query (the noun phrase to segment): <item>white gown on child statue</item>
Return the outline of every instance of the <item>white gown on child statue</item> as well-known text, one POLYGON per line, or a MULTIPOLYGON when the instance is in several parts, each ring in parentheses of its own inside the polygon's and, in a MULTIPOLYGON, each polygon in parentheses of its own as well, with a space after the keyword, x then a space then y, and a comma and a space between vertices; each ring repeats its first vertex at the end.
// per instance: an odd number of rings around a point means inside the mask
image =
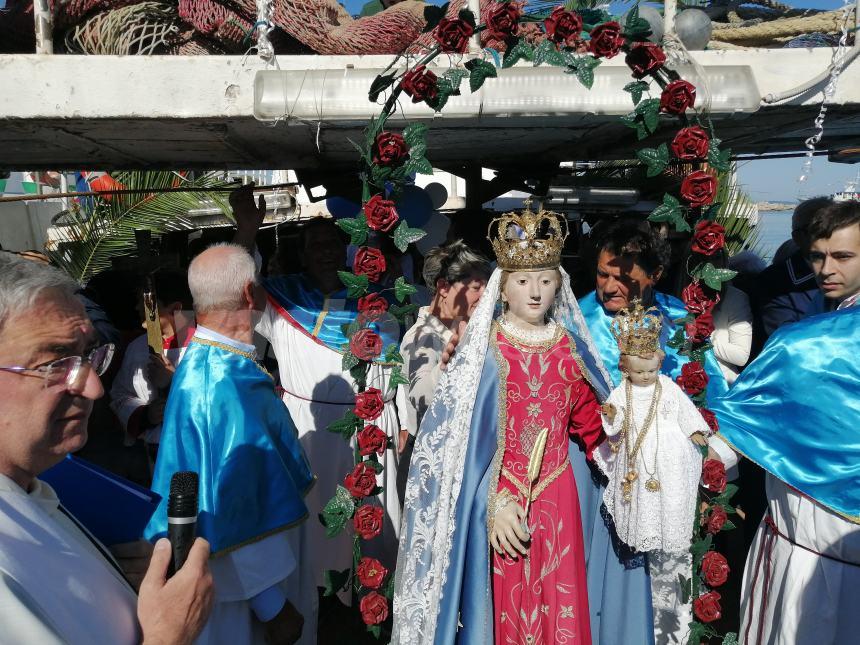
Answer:
MULTIPOLYGON (((709 427, 690 399, 668 376, 659 375, 661 390, 654 418, 636 454, 635 463, 636 478, 632 483, 629 502, 625 502, 623 483, 628 474, 627 461, 628 451, 620 437, 627 406, 624 385, 614 389, 607 401, 615 406, 617 412, 613 424, 604 419, 604 425, 608 439, 595 451, 594 460, 609 479, 604 495, 604 503, 614 522, 619 539, 638 551, 663 551, 669 553, 683 553, 689 549, 702 464, 702 454, 689 438, 694 432, 709 433, 709 427), (660 489, 653 491, 649 489, 653 481, 658 482, 660 489)), ((633 448, 646 428, 641 427, 648 416, 656 385, 632 387, 633 411, 628 446, 633 448)))

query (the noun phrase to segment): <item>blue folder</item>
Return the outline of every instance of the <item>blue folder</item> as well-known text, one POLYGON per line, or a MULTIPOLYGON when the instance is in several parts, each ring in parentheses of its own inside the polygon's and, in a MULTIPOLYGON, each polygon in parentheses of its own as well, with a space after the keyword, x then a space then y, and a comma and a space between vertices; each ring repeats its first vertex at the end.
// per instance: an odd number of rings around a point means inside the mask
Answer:
POLYGON ((141 539, 145 528, 161 500, 161 495, 116 475, 85 460, 70 455, 60 463, 41 474, 39 478, 49 484, 56 492, 62 505, 102 543, 108 546, 141 539))

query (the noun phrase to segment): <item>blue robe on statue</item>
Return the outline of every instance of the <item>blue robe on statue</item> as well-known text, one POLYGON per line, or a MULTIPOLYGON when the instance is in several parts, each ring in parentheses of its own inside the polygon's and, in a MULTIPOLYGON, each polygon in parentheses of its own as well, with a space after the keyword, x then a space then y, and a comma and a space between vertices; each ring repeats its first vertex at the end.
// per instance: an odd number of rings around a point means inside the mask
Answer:
MULTIPOLYGON (((653 643, 653 618, 650 581, 646 554, 636 553, 619 541, 611 524, 611 519, 604 507, 602 478, 586 460, 581 450, 571 450, 571 460, 579 489, 585 542, 593 643, 597 645, 653 643), (592 481, 591 487, 583 482, 592 481)), ((598 301, 594 291, 579 300, 586 323, 615 387, 622 381, 618 364, 620 351, 609 327, 613 317, 598 301)), ((665 344, 677 327, 672 321, 687 315, 683 302, 671 296, 656 292, 654 304, 663 315, 662 342, 666 356, 661 367, 661 372, 674 379, 680 374, 681 366, 689 360, 665 344)), ((713 354, 709 351, 704 365, 709 377, 709 399, 727 391, 726 381, 713 354)))
POLYGON ((173 379, 164 415, 163 428, 152 488, 163 497, 145 532, 145 537, 150 540, 167 535, 166 510, 171 478, 176 471, 196 471, 199 475, 199 507, 197 534, 210 542, 212 555, 228 552, 288 528, 302 521, 308 515, 303 498, 314 481, 289 413, 275 392, 272 377, 259 366, 251 355, 224 344, 194 337, 189 345, 173 379))
POLYGON ((839 311, 813 316, 779 329, 771 338, 760 355, 745 369, 726 395, 710 404, 720 426, 719 435, 739 452, 782 481, 834 512, 860 524, 860 360, 860 307, 855 306, 839 311))

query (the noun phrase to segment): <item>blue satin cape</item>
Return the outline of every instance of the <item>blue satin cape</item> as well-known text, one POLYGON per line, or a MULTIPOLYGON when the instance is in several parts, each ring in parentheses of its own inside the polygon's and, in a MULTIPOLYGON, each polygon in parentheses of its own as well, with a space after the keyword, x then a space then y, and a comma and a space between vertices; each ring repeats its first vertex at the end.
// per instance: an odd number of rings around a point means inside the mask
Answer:
POLYGON ((314 480, 289 413, 274 391, 272 378, 250 358, 226 347, 192 339, 174 376, 168 399, 152 488, 163 497, 144 533, 149 541, 166 535, 166 511, 171 478, 175 472, 190 470, 199 473, 199 507, 197 534, 209 541, 213 555, 229 551, 289 527, 304 519, 308 512, 303 499, 314 480))
MULTIPOLYGON (((620 384, 621 378, 618 362, 620 354, 617 343, 611 332, 610 325, 614 315, 606 311, 597 299, 596 292, 591 292, 580 300, 580 306, 588 327, 607 370, 616 385, 620 384)), ((667 346, 666 341, 674 334, 677 327, 673 321, 682 318, 688 314, 682 301, 667 294, 655 292, 653 305, 660 311, 663 317, 663 326, 661 334, 661 344, 666 355, 660 371, 674 380, 680 375, 682 366, 689 361, 688 357, 680 355, 677 350, 667 346)), ((709 377, 708 390, 708 401, 727 392, 728 386, 712 350, 707 350, 704 367, 709 377)))
MULTIPOLYGON (((270 301, 289 322, 302 330, 317 342, 336 352, 342 353, 349 340, 344 333, 344 327, 355 320, 358 312, 356 299, 347 297, 347 290, 343 289, 327 296, 311 285, 309 280, 301 274, 290 274, 269 279, 263 282, 270 301)), ((368 326, 381 336, 385 347, 395 343, 399 348, 400 336, 400 324, 391 316, 386 316, 378 322, 372 323, 368 326)))
POLYGON ((818 315, 780 328, 771 338, 759 356, 745 368, 728 393, 710 406, 718 418, 721 436, 737 450, 779 479, 833 511, 860 524, 860 358, 860 307, 856 306, 840 311, 818 315))
MULTIPOLYGON (((491 563, 486 518, 493 457, 497 448, 499 368, 492 350, 488 350, 476 396, 460 494, 457 501, 455 529, 446 580, 441 601, 435 640, 438 645, 493 645, 493 612, 491 563)), ((617 551, 603 518, 598 511, 596 519, 592 508, 600 508, 602 489, 593 477, 584 454, 577 445, 571 442, 569 452, 580 500, 588 576, 588 592, 592 635, 595 645, 629 644, 636 645, 653 643, 653 622, 650 594, 650 584, 644 558, 640 555, 617 551), (601 614, 610 617, 605 623, 600 621, 601 614)), ((433 416, 445 412, 431 407, 422 423, 439 423, 433 416)))

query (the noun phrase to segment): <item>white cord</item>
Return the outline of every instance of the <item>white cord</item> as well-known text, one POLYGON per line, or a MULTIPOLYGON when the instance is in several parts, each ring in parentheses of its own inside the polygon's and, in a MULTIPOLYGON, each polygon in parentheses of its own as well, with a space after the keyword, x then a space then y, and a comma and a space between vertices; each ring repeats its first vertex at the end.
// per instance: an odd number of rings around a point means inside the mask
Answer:
POLYGON ((257 36, 257 48, 258 54, 262 59, 268 63, 272 63, 276 54, 269 38, 269 34, 273 29, 273 23, 271 22, 272 12, 271 0, 256 0, 257 14, 256 32, 257 36))

